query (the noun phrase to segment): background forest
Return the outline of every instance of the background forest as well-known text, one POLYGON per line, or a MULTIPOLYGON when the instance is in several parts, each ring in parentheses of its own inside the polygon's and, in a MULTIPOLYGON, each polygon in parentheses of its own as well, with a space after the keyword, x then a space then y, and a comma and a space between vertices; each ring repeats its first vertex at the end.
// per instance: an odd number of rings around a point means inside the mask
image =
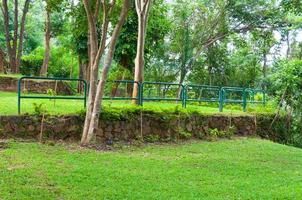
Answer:
MULTIPOLYGON (((302 112, 302 34, 301 30, 302 22, 302 2, 297 0, 160 0, 154 0, 149 14, 145 45, 145 59, 144 80, 151 81, 189 83, 223 86, 236 86, 266 89, 279 106, 295 119, 291 125, 292 131, 300 133, 300 128, 302 112)), ((2 0, 0 16, 0 43, 0 73, 13 73, 39 76, 84 78, 89 80, 89 45, 87 16, 82 1, 72 0, 2 0)), ((134 2, 131 2, 131 7, 118 39, 111 69, 109 75, 109 80, 133 80, 136 50, 138 22, 134 2)), ((111 22, 116 22, 120 13, 114 12, 111 17, 111 22)), ((113 32, 114 25, 109 24, 109 32, 113 32)), ((97 33, 101 34, 101 27, 97 26, 97 33)), ((99 67, 102 70, 103 62, 102 58, 99 67)))

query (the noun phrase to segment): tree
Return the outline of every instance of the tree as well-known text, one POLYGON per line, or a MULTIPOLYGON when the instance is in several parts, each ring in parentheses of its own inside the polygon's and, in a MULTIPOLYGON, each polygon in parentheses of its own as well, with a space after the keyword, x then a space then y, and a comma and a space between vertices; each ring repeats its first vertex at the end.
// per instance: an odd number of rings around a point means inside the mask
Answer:
POLYGON ((175 25, 172 36, 170 40, 174 43, 171 50, 171 55, 178 61, 179 75, 179 83, 182 84, 186 78, 187 75, 192 71, 194 67, 197 67, 196 63, 206 54, 208 54, 208 49, 222 42, 226 39, 233 35, 240 34, 246 34, 256 29, 258 30, 271 31, 281 29, 290 26, 290 23, 284 18, 283 11, 279 9, 280 2, 272 2, 264 0, 257 1, 249 0, 234 0, 226 1, 222 0, 212 1, 203 0, 199 1, 178 0, 173 5, 173 17, 175 25))
POLYGON ((274 38, 273 31, 269 29, 257 29, 252 31, 252 35, 253 37, 252 42, 255 43, 255 47, 254 49, 261 55, 263 64, 262 65, 262 73, 263 81, 262 88, 265 89, 266 89, 266 85, 265 84, 267 77, 268 66, 268 62, 267 58, 269 54, 271 48, 276 44, 276 40, 274 38))
MULTIPOLYGON (((138 17, 138 29, 137 48, 135 62, 134 82, 135 81, 141 83, 143 80, 144 60, 145 42, 146 33, 147 31, 147 27, 148 17, 149 13, 152 2, 152 0, 135 0, 136 10, 138 17)), ((134 84, 133 93, 133 98, 136 98, 138 95, 138 84, 134 84)), ((138 103, 135 100, 134 103, 138 103)))
MULTIPOLYGON (((294 117, 293 121, 289 126, 289 134, 292 143, 301 147, 302 141, 302 125, 301 127, 302 121, 302 95, 301 91, 302 85, 302 71, 301 64, 302 66, 302 61, 294 59, 292 60, 280 60, 275 63, 273 67, 273 73, 270 78, 272 86, 270 88, 273 93, 278 101, 280 102, 277 114, 276 113, 275 120, 278 117, 281 106, 287 112, 289 116, 294 117)), ((274 120, 271 125, 273 124, 274 120)))
POLYGON ((6 68, 5 70, 6 66, 6 62, 5 55, 4 51, 0 48, 0 73, 6 73, 6 68))
POLYGON ((51 31, 51 11, 50 13, 49 9, 45 9, 47 10, 46 13, 45 30, 45 52, 44 56, 43 63, 40 70, 40 76, 47 76, 48 65, 50 56, 50 49, 51 31))
MULTIPOLYGON (((89 48, 87 32, 88 30, 87 19, 85 15, 85 9, 82 4, 77 4, 79 5, 72 6, 71 12, 70 13, 72 22, 69 29, 71 32, 72 38, 71 36, 71 41, 72 49, 75 49, 76 54, 78 55, 79 73, 79 77, 80 79, 84 79, 88 82, 90 81, 89 64, 89 60, 88 56, 89 52, 89 48)), ((79 83, 78 90, 81 91, 83 87, 83 85, 79 83)))
POLYGON ((20 62, 22 54, 23 46, 23 41, 24 37, 25 27, 26 18, 31 0, 25 0, 20 25, 19 24, 19 4, 18 0, 14 0, 14 21, 13 19, 14 25, 13 34, 11 34, 10 27, 10 14, 7 0, 2 0, 1 9, 3 16, 5 35, 7 52, 9 59, 9 66, 10 68, 13 73, 18 73, 19 71, 20 62))
POLYGON ((45 30, 45 52, 44 56, 43 63, 40 70, 40 76, 47 76, 47 72, 49 63, 50 55, 50 41, 52 36, 51 19, 52 12, 61 10, 60 5, 61 5, 63 0, 46 0, 46 11, 45 30))
POLYGON ((204 51, 206 51, 209 46, 219 40, 223 39, 229 34, 229 30, 226 17, 227 13, 227 4, 223 1, 196 1, 178 0, 173 7, 173 14, 175 25, 171 40, 173 41, 172 45, 173 49, 172 50, 174 58, 178 60, 179 76, 179 84, 183 83, 189 71, 191 71, 197 60, 204 51))
MULTIPOLYGON (((168 5, 164 3, 164 0, 157 0, 152 3, 152 8, 150 11, 148 18, 148 25, 146 29, 148 37, 145 38, 144 59, 144 66, 145 70, 153 70, 159 69, 159 62, 167 57, 165 54, 164 47, 168 46, 166 45, 164 40, 170 29, 170 21, 167 14, 168 12, 168 5)), ((138 17, 136 12, 135 5, 134 0, 132 5, 117 44, 114 59, 117 63, 114 75, 111 73, 111 78, 115 80, 119 80, 124 79, 129 80, 133 79, 134 75, 135 61, 136 54, 137 38, 138 32, 132 30, 138 30, 138 17)), ((133 93, 133 85, 129 84, 127 86, 127 92, 130 97, 133 93)), ((116 92, 120 84, 119 83, 115 83, 111 93, 113 94, 117 94, 116 92)), ((143 76, 148 75, 149 72, 145 72, 143 76)), ((164 78, 161 73, 160 77, 164 78)))
POLYGON ((128 12, 130 8, 130 0, 123 0, 122 6, 119 17, 111 35, 110 43, 108 49, 101 75, 100 81, 98 83, 98 68, 100 61, 101 56, 104 54, 108 30, 109 21, 113 14, 113 11, 116 6, 116 2, 114 0, 109 3, 105 1, 96 0, 95 4, 93 5, 94 11, 92 8, 91 1, 83 0, 84 5, 87 17, 89 34, 90 53, 89 57, 90 61, 90 66, 91 70, 89 95, 85 121, 81 142, 82 145, 87 145, 95 134, 98 129, 99 117, 100 112, 100 108, 102 104, 102 99, 107 78, 109 70, 111 66, 114 54, 116 44, 123 25, 126 19, 128 12), (102 31, 101 35, 100 44, 98 45, 97 23, 97 19, 99 14, 100 6, 102 7, 103 16, 102 17, 102 31))

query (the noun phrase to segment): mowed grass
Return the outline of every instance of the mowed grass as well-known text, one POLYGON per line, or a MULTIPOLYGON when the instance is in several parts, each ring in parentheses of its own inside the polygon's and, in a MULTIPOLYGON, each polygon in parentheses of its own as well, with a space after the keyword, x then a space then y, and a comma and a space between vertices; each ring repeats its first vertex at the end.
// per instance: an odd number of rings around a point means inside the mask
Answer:
POLYGON ((16 78, 20 78, 24 75, 18 74, 6 74, 0 73, 0 77, 7 77, 16 78))
POLYGON ((116 151, 103 152, 78 148, 76 145, 70 146, 57 144, 53 146, 34 143, 10 142, 8 148, 0 150, 0 199, 164 199, 252 199, 302 199, 302 149, 286 146, 263 140, 242 138, 231 140, 223 140, 216 142, 207 142, 197 141, 180 145, 180 144, 153 145, 140 148, 131 147, 116 151))
MULTIPOLYGON (((218 105, 209 106, 205 104, 199 105, 198 104, 192 105, 188 104, 186 109, 182 109, 181 102, 157 102, 144 102, 142 109, 148 111, 152 111, 165 112, 167 111, 172 112, 175 110, 179 110, 185 112, 195 112, 207 114, 212 114, 243 115, 257 113, 271 113, 275 111, 270 107, 264 107, 260 105, 249 105, 247 114, 243 112, 241 106, 239 105, 234 106, 226 105, 223 113, 219 113, 218 105)), ((42 107, 46 110, 48 114, 58 115, 69 114, 77 114, 84 109, 83 100, 62 100, 32 99, 21 99, 21 113, 33 114, 35 108, 34 103, 37 105, 42 104, 42 107)), ((17 100, 17 93, 9 92, 0 92, 0 115, 15 115, 18 113, 17 100)), ((123 109, 131 109, 138 106, 132 105, 130 100, 126 101, 104 100, 104 105, 106 108, 123 109)))

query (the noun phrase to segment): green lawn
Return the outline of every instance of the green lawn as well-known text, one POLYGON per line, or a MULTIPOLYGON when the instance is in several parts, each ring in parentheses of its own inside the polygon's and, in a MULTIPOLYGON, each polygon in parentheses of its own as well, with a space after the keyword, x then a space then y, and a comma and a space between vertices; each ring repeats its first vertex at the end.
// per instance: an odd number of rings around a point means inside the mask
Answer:
MULTIPOLYGON (((21 99, 21 113, 34 113, 34 103, 38 104, 42 104, 49 114, 75 114, 79 112, 84 109, 82 100, 56 100, 54 105, 54 100, 28 99, 21 99)), ((175 102, 166 103, 160 102, 144 102, 143 110, 160 111, 158 112, 172 111, 176 109, 179 109, 185 112, 196 112, 208 114, 218 114, 218 105, 211 106, 205 105, 202 106, 198 105, 188 105, 186 109, 181 109, 181 103, 176 104, 175 102)), ((0 115, 17 115, 17 94, 10 92, 0 92, 0 115)), ((119 101, 105 100, 103 104, 107 107, 121 109, 130 109, 134 107, 131 103, 131 101, 119 101)), ((265 107, 258 105, 249 105, 248 109, 248 113, 255 113, 253 112, 262 113, 271 113, 275 111, 269 106, 265 107)), ((226 105, 223 114, 228 114, 241 115, 246 113, 242 112, 242 109, 240 105, 226 105)))
POLYGON ((0 150, 0 199, 165 199, 269 199, 302 199, 302 149, 286 146, 263 140, 242 138, 231 140, 223 140, 216 142, 204 142, 200 141, 179 145, 173 144, 145 146, 140 148, 136 147, 126 148, 116 151, 102 152, 80 149, 75 145, 64 145, 58 144, 54 146, 35 143, 10 142, 7 149, 0 150))
POLYGON ((20 74, 6 74, 0 73, 0 77, 8 77, 15 78, 19 78, 25 75, 20 74))

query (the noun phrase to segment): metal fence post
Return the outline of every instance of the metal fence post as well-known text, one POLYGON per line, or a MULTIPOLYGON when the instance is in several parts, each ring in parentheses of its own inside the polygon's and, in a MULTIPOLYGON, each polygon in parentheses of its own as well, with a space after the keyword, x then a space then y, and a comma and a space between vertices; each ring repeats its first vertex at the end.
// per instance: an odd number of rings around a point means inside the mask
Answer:
POLYGON ((181 84, 181 88, 182 92, 181 90, 182 106, 184 108, 186 108, 186 102, 187 96, 187 92, 186 89, 187 91, 187 86, 185 85, 186 86, 182 85, 181 84))
POLYGON ((86 108, 87 102, 87 84, 86 80, 82 80, 84 84, 84 108, 86 108))
POLYGON ((21 101, 20 96, 21 86, 22 76, 18 81, 18 113, 20 116, 21 110, 20 112, 21 108, 21 101))
POLYGON ((247 102, 246 88, 243 89, 243 95, 242 93, 243 97, 243 112, 246 112, 247 102))
POLYGON ((223 98, 224 94, 224 90, 222 87, 219 92, 219 112, 223 112, 223 108, 224 96, 223 98))
POLYGON ((143 91, 144 83, 142 83, 144 82, 140 83, 140 106, 143 106, 143 91))

